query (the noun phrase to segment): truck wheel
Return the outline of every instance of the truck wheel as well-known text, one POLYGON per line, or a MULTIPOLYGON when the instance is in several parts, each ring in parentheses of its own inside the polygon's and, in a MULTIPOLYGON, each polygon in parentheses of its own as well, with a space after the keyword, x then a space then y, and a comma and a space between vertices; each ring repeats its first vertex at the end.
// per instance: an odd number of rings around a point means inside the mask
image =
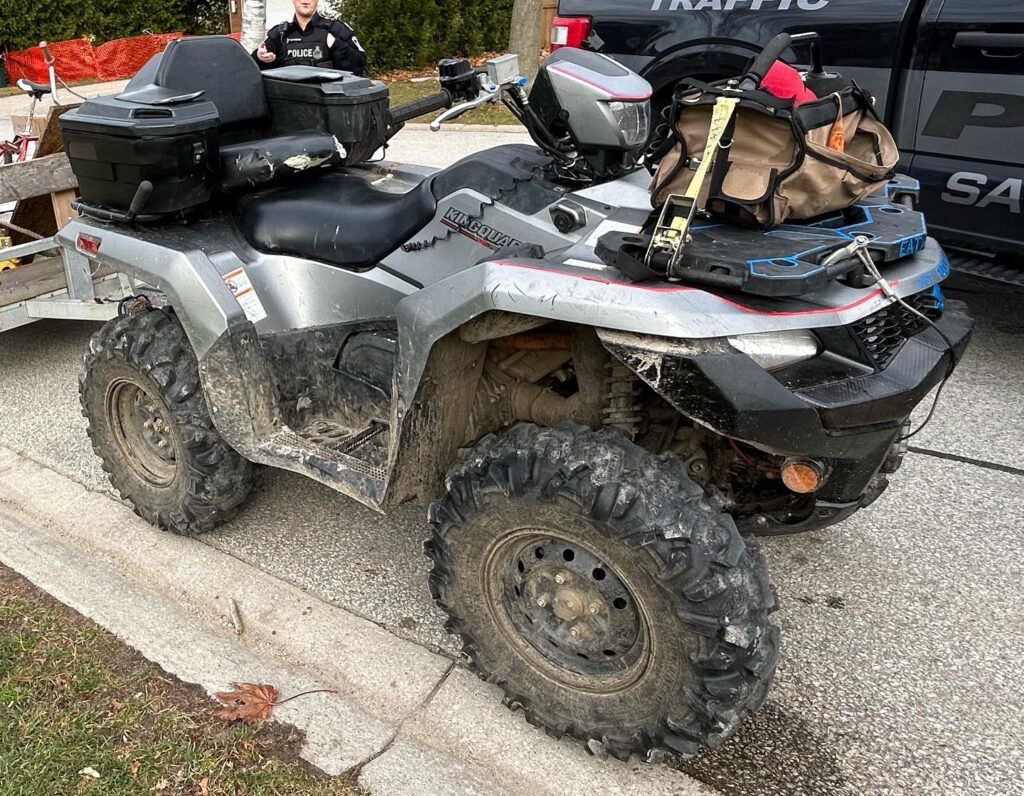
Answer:
POLYGON ((502 687, 508 707, 525 710, 526 719, 555 737, 575 736, 593 753, 656 760, 667 751, 689 756, 725 740, 747 714, 762 705, 775 670, 779 646, 778 628, 768 619, 776 603, 763 558, 752 540, 744 541, 717 497, 706 495, 675 457, 654 457, 614 432, 568 426, 552 430, 521 424, 502 437, 487 437, 448 474, 445 496, 431 507, 432 536, 425 548, 434 565, 429 579, 432 596, 449 615, 448 629, 461 637, 464 655, 481 677, 502 687))
POLYGON ((79 380, 81 403, 92 445, 114 487, 142 518, 159 527, 182 535, 206 531, 231 518, 252 494, 255 467, 232 449, 219 435, 213 423, 202 391, 196 358, 179 323, 170 314, 155 309, 110 320, 92 337, 79 380))

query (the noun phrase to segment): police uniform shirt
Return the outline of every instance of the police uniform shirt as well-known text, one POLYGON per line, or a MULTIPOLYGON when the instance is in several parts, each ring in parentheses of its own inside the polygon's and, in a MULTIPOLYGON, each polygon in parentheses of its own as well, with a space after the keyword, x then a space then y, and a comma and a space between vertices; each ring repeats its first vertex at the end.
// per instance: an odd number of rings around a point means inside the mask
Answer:
POLYGON ((270 29, 265 42, 266 49, 277 57, 272 63, 261 62, 254 51, 253 56, 262 69, 296 65, 304 65, 343 70, 362 75, 366 66, 366 55, 354 33, 344 22, 324 18, 315 12, 303 31, 294 18, 290 22, 282 23, 270 29))

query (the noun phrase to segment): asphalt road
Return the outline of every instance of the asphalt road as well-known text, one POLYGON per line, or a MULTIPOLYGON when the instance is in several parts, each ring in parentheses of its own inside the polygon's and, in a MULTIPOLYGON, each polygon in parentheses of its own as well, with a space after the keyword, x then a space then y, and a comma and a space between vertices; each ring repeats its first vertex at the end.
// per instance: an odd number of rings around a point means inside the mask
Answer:
MULTIPOLYGON (((974 462, 911 454, 887 493, 873 506, 833 530, 763 542, 780 599, 785 650, 775 687, 765 708, 723 748, 683 765, 686 771, 728 793, 1024 793, 1024 703, 1019 682, 1024 676, 1024 578, 1020 549, 1024 510, 1024 413, 1022 409, 1024 322, 1019 308, 1023 295, 955 279, 946 294, 967 301, 978 322, 975 340, 944 394, 932 424, 913 440, 914 447, 974 462)), ((426 527, 420 509, 401 509, 386 519, 301 476, 274 472, 250 507, 232 524, 204 538, 206 542, 434 649, 455 651, 425 588, 426 562, 420 550, 426 527)), ((75 378, 91 325, 43 322, 0 335, 0 442, 100 490, 108 486, 88 446, 78 409, 75 378)), ((431 134, 413 129, 389 155, 440 165, 473 148, 505 143, 506 134, 431 134)))

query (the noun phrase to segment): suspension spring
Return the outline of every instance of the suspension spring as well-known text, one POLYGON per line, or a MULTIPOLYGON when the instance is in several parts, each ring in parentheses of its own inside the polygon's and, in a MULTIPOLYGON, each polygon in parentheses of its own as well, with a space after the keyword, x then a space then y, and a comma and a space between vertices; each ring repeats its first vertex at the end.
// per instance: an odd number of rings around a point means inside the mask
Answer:
POLYGON ((605 382, 607 389, 605 406, 602 413, 604 425, 620 429, 633 439, 640 430, 641 408, 639 404, 640 393, 636 378, 632 371, 620 362, 614 360, 608 365, 609 375, 605 382))

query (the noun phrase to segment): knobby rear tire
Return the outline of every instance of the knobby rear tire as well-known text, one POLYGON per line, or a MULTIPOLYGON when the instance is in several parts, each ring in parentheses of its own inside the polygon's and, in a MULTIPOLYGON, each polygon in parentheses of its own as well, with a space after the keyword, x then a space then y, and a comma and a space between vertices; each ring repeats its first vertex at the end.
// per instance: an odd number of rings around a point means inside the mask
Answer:
POLYGON ((79 379, 81 404, 92 446, 114 488, 142 518, 162 529, 187 536, 208 531, 232 518, 248 500, 254 488, 255 467, 224 442, 214 425, 202 389, 197 361, 182 327, 169 311, 151 309, 111 320, 92 337, 79 379), (166 446, 174 449, 174 461, 162 463, 145 450, 141 457, 154 460, 164 478, 156 478, 142 465, 125 439, 133 440, 136 448, 142 448, 139 435, 117 411, 111 410, 113 389, 129 389, 159 413, 166 446))

